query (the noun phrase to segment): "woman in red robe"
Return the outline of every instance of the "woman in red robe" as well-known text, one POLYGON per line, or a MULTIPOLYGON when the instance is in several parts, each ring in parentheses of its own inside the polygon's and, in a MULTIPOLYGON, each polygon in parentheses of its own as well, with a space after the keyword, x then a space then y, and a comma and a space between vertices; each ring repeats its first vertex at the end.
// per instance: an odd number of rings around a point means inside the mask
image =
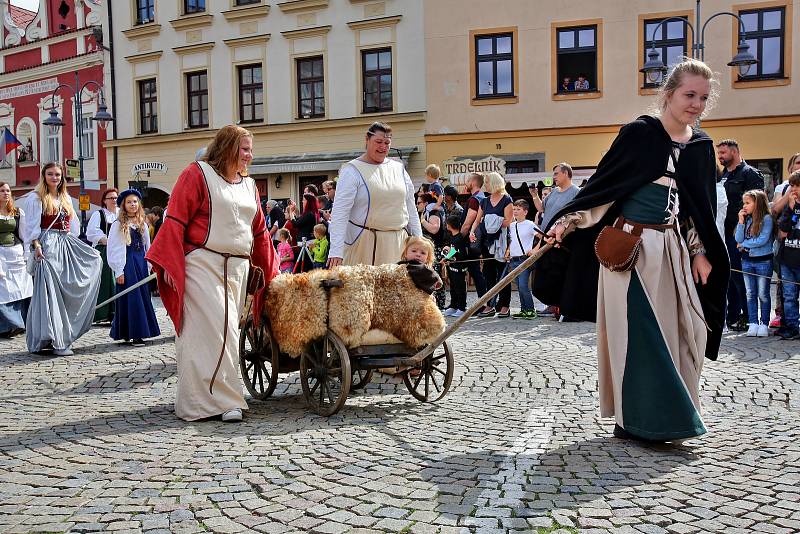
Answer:
MULTIPOLYGON (((159 292, 176 329, 176 353, 178 381, 175 413, 184 420, 195 420, 222 415, 223 421, 240 421, 247 406, 242 393, 238 364, 239 320, 245 300, 250 265, 262 269, 267 283, 278 274, 278 264, 259 203, 259 197, 254 180, 246 175, 246 169, 252 159, 252 135, 240 126, 228 125, 219 130, 200 161, 192 163, 181 173, 169 201, 165 220, 146 257, 158 275, 159 292)), ((263 288, 254 295, 253 314, 257 321, 260 317, 265 294, 263 288)))

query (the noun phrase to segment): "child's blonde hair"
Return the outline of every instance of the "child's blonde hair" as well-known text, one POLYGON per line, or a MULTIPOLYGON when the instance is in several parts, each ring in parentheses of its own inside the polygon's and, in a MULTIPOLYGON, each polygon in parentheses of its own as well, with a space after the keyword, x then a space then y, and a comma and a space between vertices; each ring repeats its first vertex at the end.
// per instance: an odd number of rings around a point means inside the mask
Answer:
POLYGON ((419 236, 408 236, 404 242, 401 254, 401 260, 407 260, 406 254, 409 248, 413 245, 420 245, 426 249, 427 257, 426 265, 430 267, 433 265, 434 257, 434 246, 431 240, 425 237, 419 236))
POLYGON ((752 222, 749 230, 749 234, 752 238, 760 234, 764 220, 769 216, 770 211, 768 198, 765 192, 762 190, 753 189, 744 193, 743 196, 751 199, 755 206, 753 213, 751 214, 752 222))
POLYGON ((291 236, 290 232, 286 229, 282 228, 277 231, 277 235, 280 240, 282 238, 288 241, 289 239, 290 241, 291 236))
POLYGON ((429 176, 435 180, 439 179, 441 175, 441 170, 439 166, 435 164, 429 164, 425 170, 425 174, 429 176))
POLYGON ((146 222, 144 209, 141 200, 138 195, 128 194, 125 197, 118 211, 118 219, 120 228, 122 233, 125 238, 126 245, 130 245, 132 243, 129 224, 132 224, 136 226, 142 238, 143 238, 146 231, 146 222), (125 207, 125 203, 128 196, 135 196, 139 202, 137 212, 133 215, 129 215, 125 207))
POLYGON ((315 235, 320 234, 318 235, 324 236, 323 237, 327 235, 327 228, 324 224, 320 223, 321 224, 318 224, 313 227, 313 231, 315 235))

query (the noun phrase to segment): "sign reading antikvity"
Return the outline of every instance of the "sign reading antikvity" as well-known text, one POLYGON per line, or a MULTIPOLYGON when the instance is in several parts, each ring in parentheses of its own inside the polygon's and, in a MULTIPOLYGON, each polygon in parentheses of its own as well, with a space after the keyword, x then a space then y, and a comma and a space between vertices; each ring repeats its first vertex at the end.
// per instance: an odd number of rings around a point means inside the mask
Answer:
POLYGON ((506 174, 506 162, 502 159, 490 156, 480 160, 463 159, 459 160, 447 160, 443 162, 443 175, 448 176, 470 173, 481 173, 496 172, 503 176, 506 174))
POLYGON ((56 77, 46 79, 8 87, 0 88, 0 100, 8 100, 14 98, 53 91, 59 84, 56 77))
POLYGON ((136 164, 132 166, 131 173, 132 176, 136 176, 139 172, 153 171, 157 171, 166 174, 168 170, 168 168, 166 164, 162 162, 142 162, 136 164))

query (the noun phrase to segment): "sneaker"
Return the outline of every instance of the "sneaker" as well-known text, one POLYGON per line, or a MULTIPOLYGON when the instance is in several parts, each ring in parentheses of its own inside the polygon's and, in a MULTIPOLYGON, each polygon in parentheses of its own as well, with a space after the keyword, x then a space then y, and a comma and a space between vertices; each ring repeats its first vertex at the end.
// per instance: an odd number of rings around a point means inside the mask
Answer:
POLYGON ((774 336, 781 337, 785 334, 791 330, 791 329, 785 326, 781 326, 774 332, 774 336))
POLYGON ((243 417, 242 410, 239 408, 234 408, 234 409, 227 411, 221 415, 221 420, 225 422, 238 422, 242 421, 243 417))
POLYGON ((747 338, 748 337, 756 337, 758 333, 759 328, 759 324, 751 323, 746 333, 747 338))
POLYGON ((539 312, 539 316, 546 317, 550 317, 556 315, 557 309, 555 306, 547 306, 543 311, 539 312))
POLYGON ((464 310, 454 309, 454 310, 450 315, 450 317, 457 318, 463 316, 465 312, 464 310))
POLYGON ((527 314, 527 311, 525 310, 521 310, 520 312, 514 313, 511 316, 513 319, 526 318, 527 314))
POLYGON ((131 345, 134 347, 142 347, 146 345, 144 341, 141 339, 135 339, 131 341, 131 345))
POLYGON ((508 309, 507 307, 505 312, 497 312, 496 317, 503 318, 505 318, 510 317, 511 313, 509 307, 508 309))
POLYGON ((735 331, 738 332, 748 330, 748 327, 746 322, 742 320, 739 320, 735 322, 730 322, 728 323, 728 327, 731 331, 735 331))
POLYGON ((531 309, 533 310, 527 310, 527 316, 524 318, 529 319, 534 319, 538 318, 538 314, 535 309, 531 309))
POLYGON ((451 307, 444 310, 443 315, 443 316, 447 317, 452 316, 452 315, 454 311, 455 313, 456 309, 451 307))
POLYGON ((764 324, 760 324, 758 327, 757 332, 757 337, 765 337, 769 336, 769 329, 768 325, 764 324))
POLYGON ((777 315, 770 321, 769 326, 771 328, 779 328, 781 325, 782 318, 778 315, 777 315))
POLYGON ((58 356, 69 356, 74 355, 74 352, 69 348, 71 347, 67 347, 63 349, 53 349, 53 355, 58 356))
POLYGON ((800 336, 800 331, 796 328, 787 328, 785 332, 780 335, 781 339, 785 340, 789 340, 796 339, 800 336))
POLYGON ((494 307, 488 307, 475 315, 480 318, 492 317, 495 315, 496 311, 494 307))

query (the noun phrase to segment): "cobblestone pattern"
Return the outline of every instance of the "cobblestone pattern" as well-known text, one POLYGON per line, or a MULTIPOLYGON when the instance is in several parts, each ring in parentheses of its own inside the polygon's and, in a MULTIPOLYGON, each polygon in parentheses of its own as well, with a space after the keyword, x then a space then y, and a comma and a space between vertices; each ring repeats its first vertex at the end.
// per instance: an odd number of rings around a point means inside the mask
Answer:
POLYGON ((307 411, 296 374, 283 376, 272 399, 252 402, 244 423, 182 422, 174 416, 175 371, 173 331, 161 307, 157 310, 164 335, 142 349, 111 343, 105 329, 96 328, 76 343, 73 357, 57 358, 28 355, 22 338, 0 341, 0 532, 207 532, 432 533, 557 532, 674 533, 721 532, 800 533, 800 343, 726 335, 719 361, 706 363, 703 392, 708 435, 679 446, 645 446, 610 438, 611 421, 598 418, 593 324, 538 320, 473 319, 451 339, 457 361, 452 390, 439 404, 419 404, 396 378, 380 375, 362 392, 353 394, 340 414, 326 420, 307 411))

